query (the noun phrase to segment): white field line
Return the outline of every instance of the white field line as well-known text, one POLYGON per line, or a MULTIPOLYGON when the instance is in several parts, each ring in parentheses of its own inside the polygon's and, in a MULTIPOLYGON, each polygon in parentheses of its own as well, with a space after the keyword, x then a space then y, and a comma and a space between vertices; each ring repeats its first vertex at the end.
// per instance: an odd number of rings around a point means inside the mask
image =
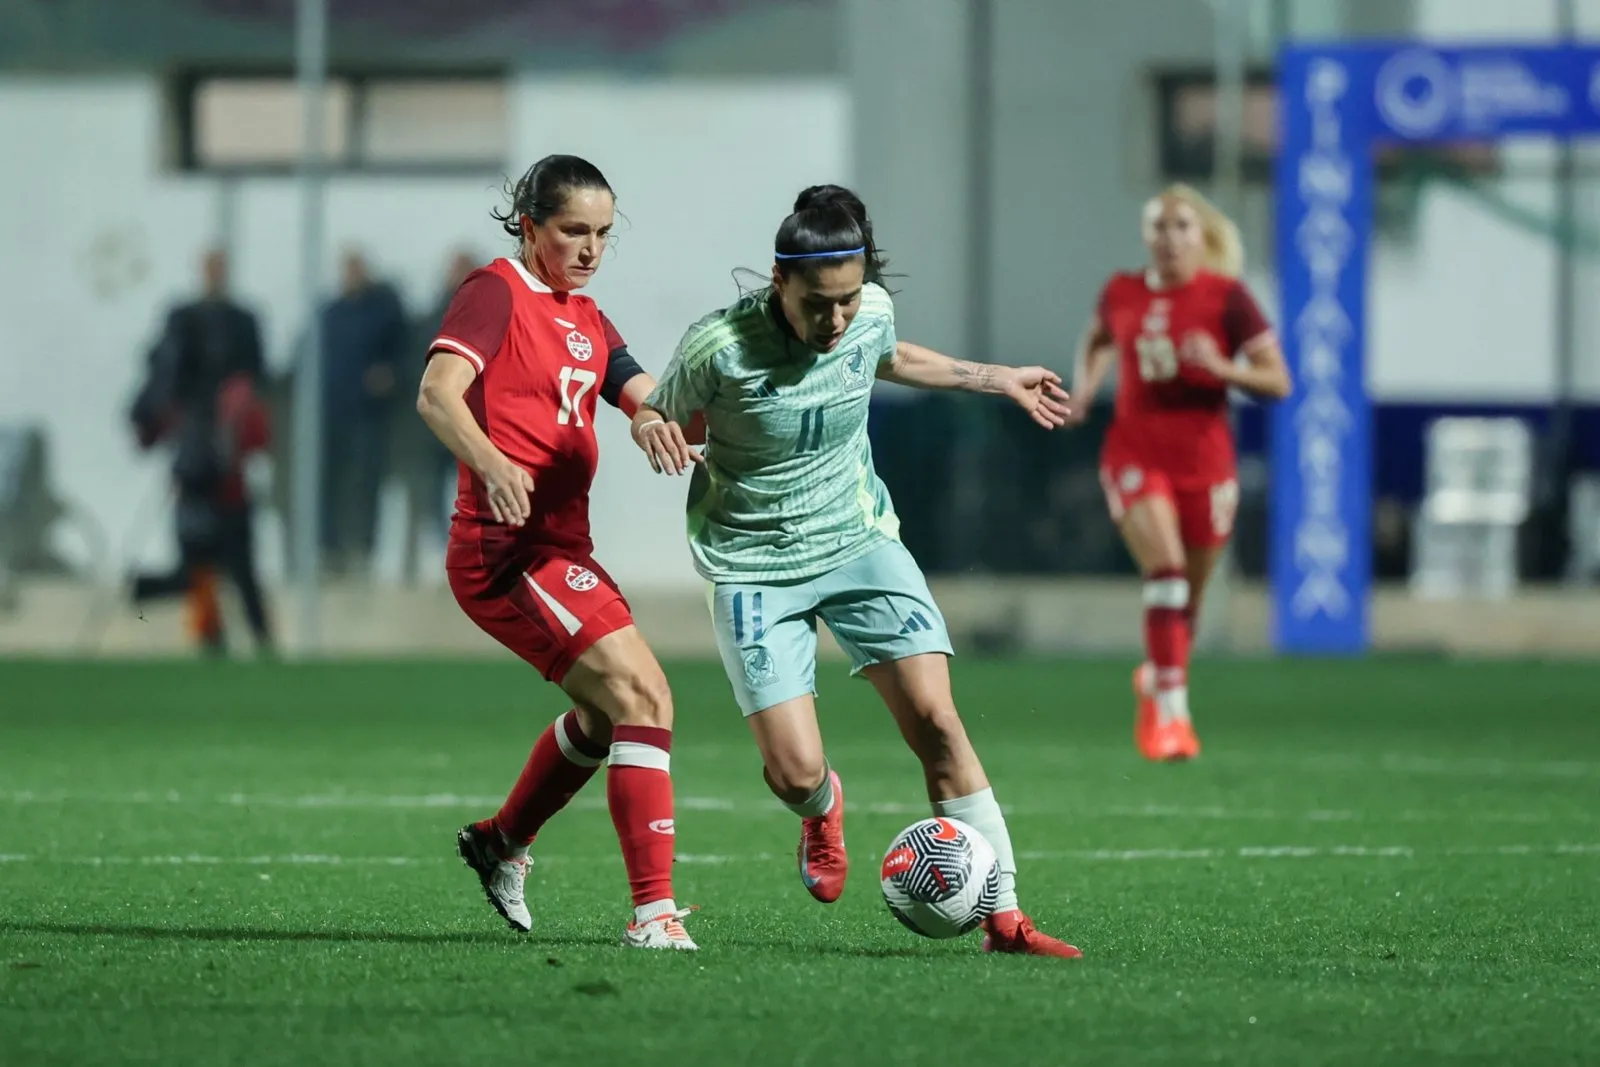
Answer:
MULTIPOLYGON (((1281 845, 1228 848, 1037 851, 1019 853, 1017 859, 1027 862, 1103 862, 1313 859, 1425 859, 1431 857, 1470 857, 1600 856, 1600 844, 1464 846, 1429 849, 1406 846, 1368 846, 1356 845, 1310 846, 1281 845)), ((87 856, 67 854, 34 855, 0 853, 0 864, 37 863, 94 866, 239 866, 418 867, 460 862, 454 857, 445 855, 415 856, 350 856, 320 853, 234 856, 203 855, 87 856)), ((770 853, 734 855, 682 853, 675 857, 679 863, 703 865, 736 865, 789 859, 770 853)), ((587 856, 539 855, 536 862, 596 862, 600 857, 587 856)))
MULTIPOLYGON (((1088 808, 1001 805, 1005 814, 1021 817, 1050 817, 1076 819, 1146 819, 1176 821, 1355 823, 1422 823, 1471 821, 1482 824, 1543 825, 1594 822, 1600 813, 1573 811, 1560 814, 1487 810, 1460 811, 1315 809, 1300 811, 1197 805, 1149 805, 1088 808)), ((21 790, 0 793, 0 804, 51 806, 93 804, 111 807, 187 805, 247 809, 342 810, 444 810, 475 812, 498 810, 502 796, 447 793, 378 795, 331 792, 299 795, 183 793, 175 790, 114 793, 21 790)), ((680 796, 676 802, 679 811, 722 812, 744 816, 793 818, 786 810, 767 797, 739 800, 724 797, 680 796)), ((870 814, 916 817, 929 813, 926 802, 883 802, 854 805, 851 810, 870 814)), ((581 811, 606 811, 603 796, 577 797, 569 807, 581 811)))
MULTIPOLYGON (((288 795, 234 793, 224 794, 184 793, 176 790, 115 793, 20 790, 0 793, 0 802, 18 805, 58 805, 84 803, 118 806, 190 805, 237 808, 390 810, 395 809, 498 809, 504 799, 501 795, 444 793, 386 795, 331 793, 288 795)), ((687 796, 677 798, 676 803, 681 810, 708 811, 736 811, 735 801, 721 798, 687 796)), ((569 806, 581 810, 606 810, 606 801, 599 797, 580 797, 569 806)))
POLYGON ((1597 818, 1594 813, 1583 811, 1568 812, 1557 815, 1546 812, 1516 812, 1489 810, 1452 811, 1403 809, 1390 811, 1360 811, 1348 809, 1318 809, 1291 811, 1199 805, 1152 805, 1118 806, 1074 813, 1082 817, 1129 818, 1210 821, 1260 821, 1325 823, 1396 822, 1419 823, 1468 821, 1478 823, 1526 825, 1545 825, 1555 823, 1592 822, 1597 818))
POLYGON ((1401 753, 1385 753, 1372 757, 1336 754, 1310 755, 1300 751, 1281 751, 1225 752, 1207 755, 1204 759, 1230 764, 1271 765, 1326 772, 1375 772, 1400 775, 1453 776, 1476 778, 1516 778, 1520 777, 1574 779, 1600 777, 1600 760, 1511 760, 1494 757, 1432 757, 1401 753))

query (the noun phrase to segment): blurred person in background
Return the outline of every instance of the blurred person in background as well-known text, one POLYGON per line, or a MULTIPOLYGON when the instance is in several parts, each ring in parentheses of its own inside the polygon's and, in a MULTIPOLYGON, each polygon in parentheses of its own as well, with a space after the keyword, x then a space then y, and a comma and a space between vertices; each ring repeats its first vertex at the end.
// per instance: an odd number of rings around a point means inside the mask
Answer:
POLYGON ((133 591, 134 602, 186 593, 191 631, 206 651, 219 655, 227 650, 218 595, 218 571, 225 571, 236 586, 258 648, 269 651, 272 641, 254 557, 252 505, 244 467, 250 455, 267 447, 270 436, 269 417, 258 392, 263 371, 259 327, 255 316, 228 297, 228 261, 223 251, 211 249, 202 260, 203 293, 198 300, 173 308, 150 355, 147 376, 130 413, 142 449, 169 442, 174 446, 173 475, 177 496, 176 516, 180 563, 172 573, 136 575, 133 591))
MULTIPOLYGON (((394 440, 397 469, 403 477, 407 499, 407 531, 402 572, 407 582, 415 582, 421 572, 420 543, 430 533, 444 540, 449 534, 450 510, 444 499, 445 486, 456 474, 456 458, 422 422, 413 418, 399 418, 396 423, 394 440)), ((402 367, 404 373, 400 388, 402 395, 417 395, 426 363, 426 354, 441 325, 458 288, 483 259, 464 247, 453 252, 447 264, 444 281, 437 301, 412 323, 412 337, 402 367)))
MULTIPOLYGON (((518 243, 517 253, 471 273, 456 292, 432 344, 416 407, 426 423, 460 461, 459 490, 445 561, 449 584, 461 608, 476 625, 569 694, 574 707, 543 731, 500 811, 459 829, 456 847, 494 908, 512 928, 527 933, 533 921, 524 896, 530 848, 540 830, 605 763, 608 807, 620 845, 635 907, 621 942, 640 949, 696 950, 674 899, 675 805, 670 767, 673 709, 668 681, 615 583, 593 557, 588 499, 599 456, 594 426, 598 398, 631 416, 654 385, 593 299, 578 294, 598 270, 614 223, 615 195, 599 168, 576 156, 556 155, 539 160, 514 187, 509 212, 495 215, 518 243)), ((661 439, 683 463, 691 462, 682 434, 661 439)))
POLYGON ((388 440, 398 394, 398 378, 408 338, 408 326, 401 299, 392 285, 374 278, 362 252, 350 250, 343 255, 340 295, 325 306, 321 317, 323 369, 323 474, 320 524, 322 545, 328 568, 338 574, 352 566, 367 567, 374 547, 381 487, 388 472, 388 440))
POLYGON ((1229 418, 1229 390, 1236 388, 1265 401, 1288 396, 1292 383, 1275 333, 1242 281, 1243 247, 1236 225, 1192 188, 1178 184, 1147 202, 1141 229, 1150 257, 1146 269, 1113 274, 1080 341, 1073 381, 1074 423, 1082 420, 1112 365, 1118 368, 1115 414, 1102 447, 1100 474, 1109 509, 1142 576, 1147 660, 1135 670, 1136 744, 1144 758, 1159 761, 1192 759, 1201 753, 1188 702, 1188 666, 1195 625, 1206 585, 1232 534, 1239 497, 1235 449, 1229 418))

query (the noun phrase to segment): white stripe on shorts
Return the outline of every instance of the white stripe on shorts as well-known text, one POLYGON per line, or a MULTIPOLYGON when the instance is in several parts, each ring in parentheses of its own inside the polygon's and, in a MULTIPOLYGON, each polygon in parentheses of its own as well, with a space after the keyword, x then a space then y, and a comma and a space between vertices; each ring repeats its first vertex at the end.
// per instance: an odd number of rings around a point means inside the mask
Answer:
POLYGON ((524 573, 523 578, 532 591, 547 607, 570 635, 575 635, 582 629, 583 623, 536 582, 531 575, 524 573))

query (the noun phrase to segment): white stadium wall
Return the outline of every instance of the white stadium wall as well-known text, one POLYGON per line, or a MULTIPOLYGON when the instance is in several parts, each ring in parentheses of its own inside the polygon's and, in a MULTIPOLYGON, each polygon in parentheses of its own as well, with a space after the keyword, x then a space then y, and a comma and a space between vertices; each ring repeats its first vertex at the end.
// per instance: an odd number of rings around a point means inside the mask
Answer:
MULTIPOLYGON (((1159 64, 1205 63, 1211 51, 1211 17, 1197 0, 1141 0, 1141 5, 996 3, 996 109, 987 147, 969 145, 964 17, 957 6, 914 0, 840 0, 840 8, 773 13, 807 58, 759 80, 738 64, 740 26, 680 42, 651 67, 656 75, 577 80, 525 77, 516 82, 507 141, 512 167, 559 147, 594 154, 618 186, 625 216, 615 257, 594 288, 647 367, 659 368, 689 320, 734 297, 733 266, 761 267, 773 230, 798 186, 817 180, 859 181, 904 279, 899 306, 905 335, 967 352, 971 286, 990 286, 994 319, 982 355, 1063 366, 1108 267, 1138 263, 1137 208, 1158 182, 1146 71, 1159 64), (967 263, 968 158, 977 149, 994 154, 992 262, 967 263), (557 106, 582 96, 582 122, 553 122, 557 106), (719 57, 730 66, 716 77, 686 78, 719 57), (835 56, 820 58, 830 34, 843 35, 835 56)), ((110 552, 86 544, 64 523, 63 550, 103 572, 116 566, 116 546, 135 533, 144 563, 170 559, 169 527, 138 510, 165 482, 162 460, 134 456, 123 414, 163 307, 193 289, 197 252, 217 236, 221 206, 217 181, 163 170, 162 84, 155 77, 37 78, 1 78, 0 247, 0 421, 42 420, 50 429, 55 481, 113 544, 110 552)), ((1554 389, 1556 250, 1550 241, 1492 217, 1458 191, 1429 189, 1411 240, 1379 242, 1374 252, 1370 377, 1379 403, 1547 403, 1554 389)), ((416 309, 432 301, 447 252, 464 242, 488 254, 505 247, 486 213, 499 200, 498 174, 443 178, 336 177, 329 188, 328 283, 341 246, 361 245, 416 309)), ((608 417, 594 515, 602 553, 630 586, 693 585, 680 530, 682 483, 648 476, 630 457, 620 421, 608 417)), ((288 178, 244 181, 236 203, 236 292, 262 312, 271 363, 281 368, 300 322, 295 186, 288 178)), ((1441 38, 1549 39, 1555 27, 1555 0, 1413 0, 1420 33, 1441 38)), ((1244 211, 1256 285, 1273 305, 1268 200, 1252 191, 1244 211)), ((1579 389, 1600 402, 1600 303, 1579 300, 1579 389)), ((1504 195, 1548 218, 1555 208, 1548 181, 1518 177, 1503 182, 1504 195)), ((1585 229, 1600 229, 1600 183, 1585 182, 1580 198, 1585 229)), ((281 573, 281 528, 264 526, 267 572, 281 573)), ((1580 32, 1600 34, 1600 0, 1579 0, 1580 32)), ((1581 293, 1600 289, 1600 265, 1582 259, 1581 293)), ((393 562, 397 523, 386 520, 379 556, 393 562)), ((1512 149, 1518 159, 1552 151, 1535 144, 1512 149)), ((1304 25, 1322 33, 1359 20, 1304 25)))
MULTIPOLYGON (((49 432, 54 482, 111 547, 89 543, 63 523, 60 548, 74 562, 108 574, 128 551, 138 563, 157 564, 171 559, 170 524, 152 504, 165 485, 165 460, 135 455, 124 413, 166 304, 194 290, 198 253, 218 237, 220 204, 216 180, 163 171, 162 85, 152 77, 85 80, 0 79, 0 141, 9 147, 0 175, 0 202, 8 203, 0 264, 0 319, 7 337, 0 367, 0 421, 40 422, 49 432)), ((508 143, 513 168, 555 149, 587 153, 602 162, 626 212, 615 257, 594 288, 646 367, 659 369, 692 319, 735 298, 733 266, 762 267, 776 226, 801 184, 819 180, 850 180, 850 108, 846 92, 832 79, 696 83, 688 80, 558 81, 517 80, 508 143), (791 135, 775 136, 775 116, 781 116, 791 135), (554 119, 565 108, 583 121, 554 119)), ((339 250, 359 246, 418 310, 434 301, 446 255, 464 243, 493 255, 508 247, 487 214, 500 201, 499 174, 445 178, 336 176, 329 184, 325 278, 333 286, 339 250)), ((594 515, 600 550, 620 580, 633 587, 694 585, 680 523, 685 482, 657 478, 631 456, 624 422, 611 414, 602 423, 604 461, 596 487, 594 515)), ((262 314, 270 364, 283 369, 303 320, 299 293, 298 194, 291 178, 253 178, 242 183, 235 208, 235 292, 262 314)), ((264 569, 271 578, 282 573, 282 525, 270 514, 263 521, 264 569)), ((398 518, 388 509, 379 552, 397 558, 398 518)))
MULTIPOLYGON (((0 83, 0 137, 8 148, 0 173, 0 194, 7 206, 0 256, 0 318, 6 341, 0 364, 0 420, 42 423, 48 432, 54 483, 114 542, 125 534, 129 519, 161 478, 161 463, 134 457, 125 412, 162 304, 195 284, 197 252, 211 237, 214 214, 209 183, 161 175, 156 162, 163 132, 158 86, 151 78, 6 80, 0 83)), ((75 543, 60 545, 75 561, 104 569, 111 561, 85 558, 92 546, 75 543)))

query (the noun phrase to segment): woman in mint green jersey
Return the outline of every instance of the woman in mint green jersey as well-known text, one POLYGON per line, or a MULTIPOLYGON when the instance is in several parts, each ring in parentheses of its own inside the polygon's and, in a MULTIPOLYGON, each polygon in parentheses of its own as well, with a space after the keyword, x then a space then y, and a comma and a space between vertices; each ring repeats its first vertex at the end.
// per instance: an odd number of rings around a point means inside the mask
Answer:
POLYGON ((972 825, 993 845, 1001 867, 1001 894, 985 927, 985 950, 1065 957, 1080 956, 1077 949, 1038 931, 1017 905, 1014 856, 1006 823, 953 702, 948 667, 952 650, 945 622, 916 563, 901 543, 889 494, 875 472, 867 432, 869 402, 875 381, 1004 395, 1048 429, 1063 425, 1069 410, 1058 376, 1040 367, 1014 368, 955 360, 896 339, 894 311, 865 207, 853 193, 835 185, 804 190, 777 233, 772 286, 691 326, 661 380, 633 420, 634 437, 659 472, 693 469, 688 505, 689 540, 697 571, 711 583, 715 633, 725 669, 764 759, 766 780, 775 795, 803 819, 798 861, 802 880, 815 899, 831 903, 842 893, 847 869, 842 784, 825 757, 814 705, 816 625, 819 618, 882 697, 924 768, 933 813, 972 825), (688 463, 671 430, 704 419, 706 450, 688 463))

